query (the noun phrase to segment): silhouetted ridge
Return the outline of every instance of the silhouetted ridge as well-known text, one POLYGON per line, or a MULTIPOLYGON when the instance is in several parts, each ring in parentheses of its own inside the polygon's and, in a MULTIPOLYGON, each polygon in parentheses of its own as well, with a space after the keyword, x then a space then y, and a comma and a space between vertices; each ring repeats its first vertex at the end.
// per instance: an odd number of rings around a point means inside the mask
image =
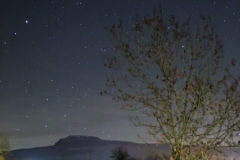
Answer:
POLYGON ((67 145, 78 145, 90 143, 97 142, 101 140, 100 138, 92 136, 76 136, 72 135, 70 136, 69 136, 65 138, 63 138, 57 141, 54 145, 54 146, 67 145))

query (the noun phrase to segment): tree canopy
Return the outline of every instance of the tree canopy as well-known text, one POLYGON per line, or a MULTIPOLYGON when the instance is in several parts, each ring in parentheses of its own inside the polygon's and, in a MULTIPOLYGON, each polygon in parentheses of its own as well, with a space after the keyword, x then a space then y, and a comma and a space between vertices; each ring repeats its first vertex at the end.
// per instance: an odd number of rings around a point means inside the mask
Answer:
POLYGON ((6 160, 10 159, 10 149, 9 142, 6 136, 0 133, 0 160, 6 160))
POLYGON ((133 19, 133 27, 129 29, 124 27, 123 20, 118 24, 106 29, 111 35, 114 45, 115 53, 107 57, 104 66, 109 70, 113 70, 112 74, 107 76, 106 83, 111 89, 103 92, 111 95, 114 100, 124 102, 123 109, 134 111, 140 111, 141 115, 133 116, 131 119, 135 126, 144 126, 148 128, 148 134, 154 138, 159 143, 168 143, 172 150, 172 159, 177 160, 196 158, 202 159, 207 156, 209 156, 211 151, 221 146, 239 146, 240 142, 234 138, 239 135, 240 125, 239 113, 240 111, 240 95, 239 84, 240 76, 236 73, 232 73, 231 70, 237 63, 235 59, 232 59, 230 64, 225 65, 223 62, 224 54, 223 44, 219 36, 215 33, 215 29, 210 17, 200 15, 198 25, 192 24, 190 16, 184 21, 180 21, 173 15, 168 18, 164 17, 161 7, 159 9, 155 9, 153 15, 137 16, 133 19), (197 151, 193 154, 189 155, 193 148, 197 151), (147 118, 151 119, 149 121, 143 120, 147 118))

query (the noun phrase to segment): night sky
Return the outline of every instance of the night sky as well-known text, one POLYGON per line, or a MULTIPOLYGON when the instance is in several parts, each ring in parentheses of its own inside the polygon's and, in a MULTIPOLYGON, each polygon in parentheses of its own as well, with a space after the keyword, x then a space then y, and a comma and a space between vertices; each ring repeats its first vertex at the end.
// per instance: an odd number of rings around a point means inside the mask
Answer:
POLYGON ((140 142, 137 138, 136 134, 144 135, 144 130, 134 128, 128 118, 131 113, 120 109, 120 103, 115 102, 108 96, 100 96, 99 91, 105 89, 105 76, 109 73, 104 66, 104 56, 113 54, 113 44, 109 35, 103 28, 108 27, 122 19, 124 24, 131 24, 134 14, 144 15, 152 12, 154 7, 161 5, 165 16, 176 15, 181 19, 186 19, 190 14, 196 17, 200 14, 210 14, 214 22, 216 29, 224 43, 224 61, 229 62, 231 57, 236 57, 240 62, 240 0, 134 0, 1 0, 0 5, 0 132, 8 135, 12 149, 51 145, 55 143, 59 138, 63 138, 69 135, 89 135, 111 140, 122 140, 140 142))

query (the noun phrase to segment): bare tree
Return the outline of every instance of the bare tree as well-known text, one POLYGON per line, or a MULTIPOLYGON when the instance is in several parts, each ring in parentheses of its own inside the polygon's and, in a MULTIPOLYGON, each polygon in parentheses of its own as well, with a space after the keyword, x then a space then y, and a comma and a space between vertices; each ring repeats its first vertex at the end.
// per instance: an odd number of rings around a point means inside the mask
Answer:
POLYGON ((135 126, 144 126, 148 128, 148 134, 154 138, 160 143, 164 142, 170 145, 172 152, 172 159, 177 160, 187 159, 189 156, 203 158, 209 154, 211 150, 216 149, 220 146, 239 146, 240 142, 236 142, 233 138, 239 135, 240 125, 239 115, 240 111, 240 95, 238 82, 240 78, 236 73, 232 74, 231 69, 237 64, 234 58, 229 65, 224 65, 223 60, 223 45, 219 37, 214 31, 214 27, 209 16, 199 16, 199 26, 191 24, 191 17, 181 23, 174 16, 170 16, 169 21, 164 19, 161 7, 160 9, 154 10, 154 14, 141 17, 135 16, 133 28, 129 30, 124 27, 121 20, 118 25, 106 29, 112 36, 116 53, 112 56, 107 57, 104 66, 108 69, 113 71, 111 75, 106 78, 107 84, 111 89, 100 93, 106 93, 111 95, 114 100, 125 102, 124 103, 123 109, 134 111, 138 111, 142 114, 132 117, 131 119, 135 126), (195 155, 189 154, 194 145, 195 155))
POLYGON ((109 157, 112 158, 115 160, 129 160, 130 158, 130 154, 129 156, 128 151, 123 147, 121 146, 116 148, 112 151, 112 155, 109 157))
POLYGON ((8 140, 8 138, 4 135, 0 133, 0 160, 6 160, 10 159, 10 148, 8 140))

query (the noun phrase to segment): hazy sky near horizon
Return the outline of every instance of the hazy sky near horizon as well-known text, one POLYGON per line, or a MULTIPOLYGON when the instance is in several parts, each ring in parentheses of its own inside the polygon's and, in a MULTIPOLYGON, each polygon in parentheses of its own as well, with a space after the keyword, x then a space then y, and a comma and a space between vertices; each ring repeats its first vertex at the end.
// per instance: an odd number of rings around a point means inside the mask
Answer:
POLYGON ((89 135, 107 139, 134 141, 141 142, 137 139, 136 134, 144 134, 144 130, 133 127, 128 119, 130 113, 120 109, 120 104, 113 101, 107 96, 100 96, 99 91, 105 89, 105 76, 107 72, 103 66, 104 60, 103 56, 113 53, 113 45, 108 34, 103 28, 109 27, 120 19, 125 23, 131 23, 132 18, 137 14, 151 14, 154 7, 161 5, 166 16, 173 14, 182 19, 192 15, 197 17, 200 13, 205 14, 210 14, 215 24, 216 29, 224 43, 224 55, 226 61, 230 61, 230 57, 236 57, 240 62, 240 0, 130 0, 9 0, 2 0, 0 6, 0 131, 8 135, 12 149, 51 145, 61 138, 71 135, 89 135))

